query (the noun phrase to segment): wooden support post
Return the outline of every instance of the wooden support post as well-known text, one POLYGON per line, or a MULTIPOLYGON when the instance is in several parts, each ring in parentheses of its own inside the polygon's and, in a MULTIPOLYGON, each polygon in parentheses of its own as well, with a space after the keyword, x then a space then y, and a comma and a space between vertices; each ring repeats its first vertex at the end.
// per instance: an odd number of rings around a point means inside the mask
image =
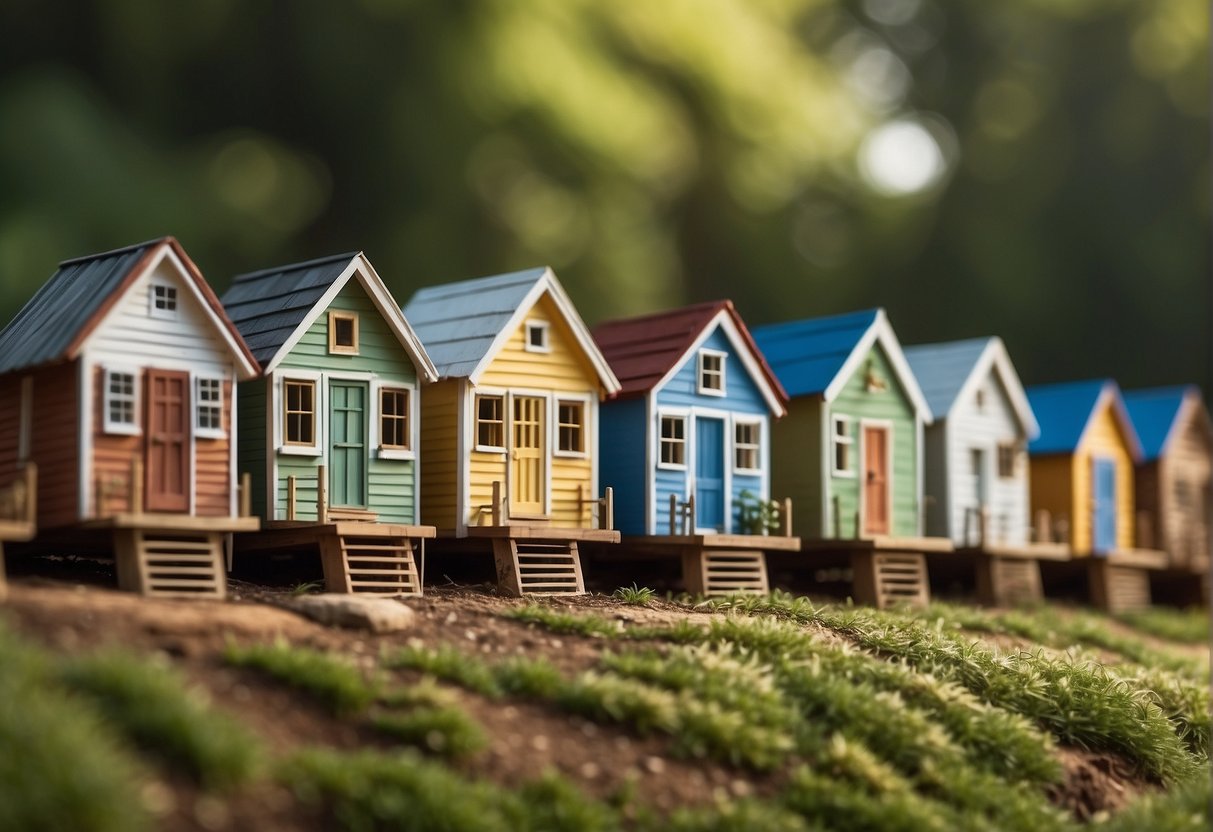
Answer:
POLYGON ((251 517, 251 475, 247 472, 241 473, 238 495, 238 511, 240 517, 251 517))
POLYGON ((675 494, 670 494, 669 499, 669 533, 671 537, 679 534, 679 530, 677 522, 678 501, 675 494))
POLYGON ((1035 514, 1035 523, 1034 536, 1036 542, 1045 543, 1052 542, 1052 527, 1050 512, 1046 509, 1039 509, 1035 514))
POLYGON ((614 529, 614 496, 613 487, 609 486, 605 489, 603 501, 603 516, 600 524, 601 528, 609 530, 614 529))
POLYGON ((326 465, 319 465, 317 468, 317 513, 318 521, 322 524, 328 524, 327 470, 326 465))
POLYGON ((295 475, 289 475, 287 479, 287 499, 286 520, 293 521, 296 519, 296 512, 297 508, 296 497, 297 489, 295 475))
POLYGON ((693 597, 699 597, 706 594, 707 586, 707 577, 705 569, 705 558, 703 549, 699 547, 687 547, 682 549, 682 570, 685 591, 693 597))
POLYGON ((502 487, 500 481, 494 480, 492 484, 491 497, 492 501, 491 514, 491 524, 495 527, 499 527, 503 525, 503 508, 502 487))
MULTIPOLYGON (((24 470, 25 487, 24 506, 24 519, 26 523, 33 527, 36 521, 37 509, 37 487, 38 483, 37 472, 37 465, 32 462, 26 462, 24 470)), ((0 560, 0 572, 3 568, 3 562, 0 560)))
POLYGON ((840 497, 836 495, 832 499, 833 521, 833 536, 837 539, 842 539, 842 518, 840 497))
POLYGON ((688 497, 683 533, 688 535, 693 534, 696 526, 696 501, 695 494, 693 493, 688 497))
POLYGON ((131 463, 129 490, 129 512, 137 514, 142 514, 144 505, 143 496, 143 462, 141 457, 136 456, 131 463))
POLYGON ((782 530, 783 536, 788 537, 793 536, 793 505, 792 498, 787 497, 783 499, 782 518, 783 519, 782 530))
POLYGON ((989 510, 987 506, 983 505, 977 510, 977 524, 979 545, 985 547, 989 531, 989 510))
POLYGON ((1153 529, 1152 517, 1149 511, 1139 510, 1137 514, 1136 526, 1137 532, 1137 547, 1145 549, 1155 549, 1155 537, 1153 529))

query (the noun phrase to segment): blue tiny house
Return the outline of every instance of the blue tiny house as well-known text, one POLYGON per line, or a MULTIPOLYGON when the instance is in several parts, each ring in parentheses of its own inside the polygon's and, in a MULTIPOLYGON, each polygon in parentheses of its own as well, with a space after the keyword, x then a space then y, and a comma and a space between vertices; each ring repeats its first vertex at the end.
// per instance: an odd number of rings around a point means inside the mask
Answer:
MULTIPOLYGON (((788 535, 771 534, 780 531, 771 508, 770 448, 771 422, 785 414, 786 397, 731 301, 717 301, 646 316, 604 323, 594 329, 594 337, 623 387, 617 397, 602 406, 600 448, 602 483, 615 491, 615 524, 625 536, 669 539, 681 545, 697 545, 709 552, 723 547, 727 536, 732 549, 797 548, 788 535)), ((710 592, 719 589, 688 578, 690 591, 710 592)))

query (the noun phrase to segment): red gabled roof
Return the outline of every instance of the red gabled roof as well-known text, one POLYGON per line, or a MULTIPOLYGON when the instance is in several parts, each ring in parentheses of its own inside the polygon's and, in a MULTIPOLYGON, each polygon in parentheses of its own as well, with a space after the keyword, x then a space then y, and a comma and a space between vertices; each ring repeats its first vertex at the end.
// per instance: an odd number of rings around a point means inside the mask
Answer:
POLYGON ((787 396, 730 300, 700 303, 674 310, 637 317, 605 322, 593 328, 592 335, 622 386, 617 398, 639 396, 650 390, 680 361, 703 331, 720 312, 726 311, 760 368, 766 382, 782 401, 787 402, 787 396))

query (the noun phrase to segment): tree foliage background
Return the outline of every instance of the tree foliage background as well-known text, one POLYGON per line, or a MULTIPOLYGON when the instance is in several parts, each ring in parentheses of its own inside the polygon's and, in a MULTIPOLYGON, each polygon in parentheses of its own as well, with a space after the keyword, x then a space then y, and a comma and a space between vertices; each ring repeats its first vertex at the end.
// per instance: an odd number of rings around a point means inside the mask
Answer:
POLYGON ((364 249, 402 303, 419 286, 547 263, 555 268, 590 322, 694 300, 731 296, 752 324, 884 304, 905 343, 1001 333, 1029 382, 1113 374, 1129 386, 1208 379, 1210 312, 1208 4, 1203 0, 587 0, 6 0, 0 7, 0 318, 8 320, 62 259, 169 233, 176 235, 220 291, 236 273, 346 250, 364 249), (885 170, 906 155, 929 173, 908 186, 885 170))

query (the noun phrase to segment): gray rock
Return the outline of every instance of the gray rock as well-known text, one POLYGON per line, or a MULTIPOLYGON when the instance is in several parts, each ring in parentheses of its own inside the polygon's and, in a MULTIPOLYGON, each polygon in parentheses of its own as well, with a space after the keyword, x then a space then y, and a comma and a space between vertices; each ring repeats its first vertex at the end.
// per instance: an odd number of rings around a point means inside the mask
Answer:
POLYGON ((289 599, 285 604, 288 608, 306 617, 325 625, 368 630, 375 633, 396 632, 413 627, 416 614, 414 610, 397 599, 359 595, 326 593, 317 595, 307 595, 289 599))

